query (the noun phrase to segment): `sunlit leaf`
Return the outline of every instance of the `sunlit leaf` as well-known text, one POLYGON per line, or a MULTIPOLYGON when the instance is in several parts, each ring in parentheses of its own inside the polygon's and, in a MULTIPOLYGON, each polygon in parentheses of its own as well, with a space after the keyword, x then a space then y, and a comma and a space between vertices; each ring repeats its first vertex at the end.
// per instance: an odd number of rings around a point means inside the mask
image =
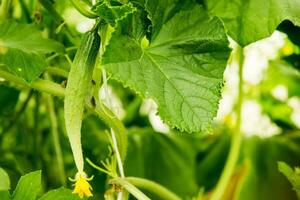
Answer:
MULTIPOLYGON (((117 29, 113 34, 109 44, 103 57, 103 63, 105 68, 111 73, 113 77, 143 96, 152 98, 158 103, 159 109, 159 114, 163 120, 172 126, 188 132, 195 132, 205 130, 210 126, 212 120, 215 116, 220 98, 220 91, 223 81, 223 74, 230 51, 226 35, 221 22, 216 18, 210 18, 203 8, 197 5, 195 5, 190 8, 174 13, 172 17, 163 25, 153 30, 156 34, 151 36, 150 44, 144 43, 145 39, 141 40, 139 34, 134 30, 138 30, 135 16, 132 15, 118 25, 117 29)), ((156 6, 160 6, 159 2, 156 6)))

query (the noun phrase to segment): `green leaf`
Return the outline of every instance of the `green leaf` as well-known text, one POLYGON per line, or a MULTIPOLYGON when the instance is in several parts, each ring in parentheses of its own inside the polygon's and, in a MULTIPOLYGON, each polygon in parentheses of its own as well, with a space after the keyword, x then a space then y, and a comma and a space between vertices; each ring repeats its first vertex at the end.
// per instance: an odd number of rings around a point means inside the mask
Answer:
POLYGON ((227 29, 230 36, 241 45, 244 46, 256 41, 267 37, 271 35, 280 23, 285 20, 289 20, 296 25, 300 26, 300 0, 250 0, 246 1, 242 0, 205 0, 206 5, 208 10, 215 15, 222 19, 227 29))
POLYGON ((14 192, 12 196, 12 200, 35 200, 41 188, 41 171, 36 171, 27 174, 21 177, 14 192))
POLYGON ((136 17, 131 15, 123 21, 119 23, 116 30, 113 34, 102 60, 105 68, 111 73, 113 78, 123 82, 124 85, 133 89, 144 97, 151 97, 158 103, 159 109, 159 113, 163 120, 172 126, 184 131, 192 132, 196 132, 207 129, 210 125, 212 120, 215 116, 220 98, 220 91, 223 81, 223 74, 230 51, 224 29, 219 19, 210 17, 201 6, 195 5, 192 8, 179 11, 171 18, 159 29, 154 30, 156 36, 152 35, 149 46, 141 45, 146 39, 140 40, 140 35, 141 31, 137 28, 136 17))
POLYGON ((10 188, 10 180, 8 175, 5 171, 4 169, 0 168, 0 191, 7 190, 11 189, 10 188))
POLYGON ((109 1, 104 1, 94 6, 93 11, 99 15, 99 17, 103 19, 108 23, 113 26, 115 26, 116 22, 123 19, 124 18, 129 14, 134 12, 136 9, 131 3, 123 4, 122 4, 117 1, 113 1, 107 2, 109 1))
POLYGON ((63 52, 64 48, 61 44, 53 40, 48 39, 44 39, 41 34, 34 25, 30 24, 20 24, 16 22, 12 21, 4 21, 0 23, 1 28, 0 31, 0 64, 4 64, 8 69, 8 70, 30 82, 39 76, 47 66, 44 56, 44 54, 54 52, 63 52))
POLYGON ((49 192, 40 198, 39 200, 80 200, 80 197, 77 195, 73 194, 71 190, 67 189, 62 187, 58 189, 49 191, 49 192))
POLYGON ((295 171, 288 165, 286 163, 282 162, 278 162, 278 168, 280 172, 284 174, 291 183, 293 186, 293 187, 297 194, 298 198, 300 198, 300 169, 298 168, 295 169, 295 171))

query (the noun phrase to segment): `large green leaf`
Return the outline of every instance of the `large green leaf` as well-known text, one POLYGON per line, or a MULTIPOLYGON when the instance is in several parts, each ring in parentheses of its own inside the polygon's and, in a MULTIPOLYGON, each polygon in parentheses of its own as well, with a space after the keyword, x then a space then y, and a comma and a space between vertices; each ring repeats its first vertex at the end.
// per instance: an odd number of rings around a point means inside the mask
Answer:
POLYGON ((72 191, 65 188, 58 188, 60 189, 52 190, 40 198, 39 200, 80 200, 80 197, 77 195, 72 193, 72 191))
POLYGON ((48 39, 44 39, 41 34, 34 25, 30 24, 20 24, 16 22, 12 21, 4 21, 0 23, 0 64, 4 64, 10 71, 19 76, 30 82, 41 74, 47 65, 47 64, 44 58, 44 54, 54 52, 63 52, 64 48, 61 44, 53 40, 48 39))
POLYGON ((270 36, 281 22, 285 20, 289 20, 296 25, 300 25, 300 0, 205 0, 206 8, 215 15, 220 17, 224 21, 225 26, 228 30, 228 34, 236 41, 241 45, 245 46, 251 43, 264 38, 270 36))
MULTIPOLYGON (((210 18, 203 8, 195 4, 191 8, 178 11, 164 24, 159 28, 153 29, 154 35, 152 35, 150 44, 146 47, 145 40, 140 40, 142 31, 137 26, 137 18, 134 14, 119 23, 103 56, 103 63, 105 68, 111 73, 113 77, 143 96, 152 98, 158 103, 159 109, 159 113, 163 120, 172 126, 188 132, 195 132, 203 130, 209 127, 213 118, 216 114, 220 97, 220 89, 223 82, 223 74, 230 51, 226 35, 221 22, 216 18, 210 18)), ((156 6, 160 6, 159 2, 156 6)))
POLYGON ((27 174, 21 177, 14 192, 12 196, 12 200, 35 200, 41 188, 41 171, 36 171, 27 174))

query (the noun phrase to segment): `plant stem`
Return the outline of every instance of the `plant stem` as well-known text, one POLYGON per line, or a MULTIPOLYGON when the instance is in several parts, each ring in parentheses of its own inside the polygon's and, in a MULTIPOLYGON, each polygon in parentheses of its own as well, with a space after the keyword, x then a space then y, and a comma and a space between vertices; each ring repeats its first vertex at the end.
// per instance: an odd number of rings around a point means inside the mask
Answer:
POLYGON ((96 107, 95 107, 89 102, 87 102, 88 108, 89 108, 97 114, 107 126, 112 128, 114 130, 118 144, 119 149, 122 161, 123 160, 124 160, 126 156, 127 146, 127 137, 126 130, 122 122, 116 117, 114 113, 101 102, 100 103, 99 99, 95 98, 96 102, 96 107))
POLYGON ((7 19, 9 14, 9 10, 11 2, 11 0, 2 0, 1 6, 0 9, 0 19, 3 20, 7 19))
POLYGON ((118 149, 118 146, 115 134, 112 128, 111 130, 111 134, 114 148, 116 155, 118 167, 119 169, 120 177, 123 178, 125 177, 123 166, 122 160, 118 149))
MULTIPOLYGON (((57 162, 59 175, 61 183, 64 185, 66 184, 66 177, 64 168, 64 164, 62 154, 61 147, 59 139, 58 124, 55 109, 53 99, 49 94, 45 95, 48 109, 50 119, 51 127, 51 132, 53 140, 53 143, 55 151, 57 162)), ((49 77, 48 77, 49 79, 51 78, 49 77)))
POLYGON ((61 148, 59 138, 58 128, 55 110, 54 109, 54 105, 52 97, 49 95, 47 95, 48 106, 51 124, 51 131, 53 139, 54 147, 56 155, 58 167, 59 175, 60 173, 59 177, 61 178, 61 182, 64 186, 66 183, 66 177, 64 169, 64 165, 61 148))
POLYGON ((230 148, 228 157, 220 179, 217 185, 215 190, 212 195, 211 200, 220 200, 222 197, 224 193, 232 175, 234 171, 239 155, 241 144, 242 139, 241 124, 243 96, 243 65, 244 59, 243 48, 239 46, 237 50, 238 57, 239 61, 239 74, 238 72, 239 78, 238 92, 237 107, 237 116, 236 129, 234 134, 232 137, 231 142, 231 146, 230 148))
MULTIPOLYGON (((118 145, 115 134, 113 129, 111 127, 111 134, 113 146, 115 153, 117 161, 117 166, 119 170, 119 173, 121 178, 125 178, 125 176, 123 166, 122 160, 119 152, 118 145)), ((119 194, 118 195, 117 200, 123 200, 126 198, 124 197, 123 199, 123 194, 126 194, 122 191, 117 193, 119 194)))
POLYGON ((113 180, 117 183, 123 187, 131 194, 136 198, 139 200, 150 200, 150 198, 146 196, 146 195, 133 185, 127 181, 125 181, 127 180, 122 178, 116 177, 115 176, 113 180))
POLYGON ((135 186, 139 188, 147 190, 152 193, 156 195, 162 199, 169 200, 183 200, 175 194, 166 188, 162 186, 155 182, 141 178, 132 177, 128 177, 124 179, 126 180, 135 186))
MULTIPOLYGON (((102 85, 105 84, 107 80, 105 74, 105 70, 102 70, 101 65, 100 59, 99 59, 94 69, 93 75, 93 79, 95 83, 93 90, 93 97, 95 101, 95 105, 97 106, 93 106, 89 101, 88 103, 89 107, 97 113, 97 114, 108 127, 112 128, 115 134, 119 152, 120 154, 121 160, 124 161, 126 156, 127 150, 128 140, 125 127, 121 120, 119 120, 117 116, 100 100, 99 95, 99 91, 102 85), (103 80, 100 79, 102 78, 103 80)), ((101 46, 100 55, 105 51, 105 46, 108 38, 106 37, 109 31, 108 29, 104 29, 104 30, 101 42, 101 46)))
POLYGON ((63 78, 67 78, 68 76, 68 71, 62 69, 57 67, 47 67, 46 70, 48 72, 51 74, 57 75, 63 77, 63 78))
POLYGON ((89 11, 89 7, 86 3, 76 0, 70 0, 73 5, 76 9, 77 10, 83 15, 86 17, 94 19, 98 17, 98 15, 97 15, 93 12, 90 10, 89 11))
POLYGON ((62 87, 58 84, 51 81, 47 80, 38 79, 31 83, 28 83, 24 80, 8 72, 1 70, 0 70, 0 77, 6 79, 4 80, 10 81, 17 84, 21 86, 29 89, 31 88, 54 95, 55 96, 63 97, 65 92, 63 87, 62 87))
POLYGON ((39 157, 40 153, 39 149, 41 139, 41 136, 39 132, 39 125, 40 123, 38 119, 39 119, 40 105, 40 94, 38 93, 34 93, 34 98, 35 102, 33 110, 33 124, 32 131, 33 135, 32 140, 32 152, 34 168, 37 169, 38 169, 42 166, 40 165, 41 163, 39 157))

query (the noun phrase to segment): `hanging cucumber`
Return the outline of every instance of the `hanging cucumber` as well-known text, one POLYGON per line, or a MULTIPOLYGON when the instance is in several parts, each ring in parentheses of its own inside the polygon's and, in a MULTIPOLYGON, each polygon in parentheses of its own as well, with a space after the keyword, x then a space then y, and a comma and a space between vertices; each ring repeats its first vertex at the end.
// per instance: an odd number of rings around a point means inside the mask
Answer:
POLYGON ((74 158, 77 169, 79 174, 84 174, 83 170, 84 166, 81 143, 81 130, 82 118, 84 109, 85 101, 90 90, 91 89, 92 75, 100 45, 100 37, 97 32, 97 29, 95 29, 85 33, 82 38, 80 46, 76 54, 69 73, 67 85, 65 93, 64 109, 65 119, 66 128, 74 158))

